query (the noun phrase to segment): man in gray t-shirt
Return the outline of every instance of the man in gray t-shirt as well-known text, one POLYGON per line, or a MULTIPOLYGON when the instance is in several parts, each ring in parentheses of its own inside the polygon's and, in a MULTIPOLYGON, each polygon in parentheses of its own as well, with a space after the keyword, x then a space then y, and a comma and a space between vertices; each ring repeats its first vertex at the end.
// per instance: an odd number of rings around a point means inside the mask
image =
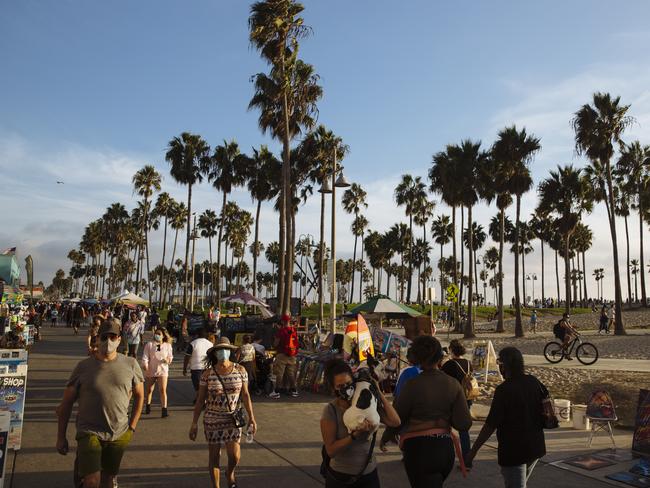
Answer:
POLYGON ((140 417, 144 400, 143 375, 140 367, 135 359, 116 353, 121 340, 120 333, 121 325, 118 319, 108 319, 101 325, 98 333, 99 339, 99 346, 96 354, 78 363, 73 371, 67 384, 61 404, 57 409, 59 420, 57 444, 57 451, 64 455, 69 451, 66 432, 74 401, 78 401, 77 428, 77 475, 82 479, 85 487, 112 487, 114 478, 118 473, 120 464, 124 451, 130 442, 140 417), (133 411, 129 422, 128 409, 131 393, 133 397, 133 411))

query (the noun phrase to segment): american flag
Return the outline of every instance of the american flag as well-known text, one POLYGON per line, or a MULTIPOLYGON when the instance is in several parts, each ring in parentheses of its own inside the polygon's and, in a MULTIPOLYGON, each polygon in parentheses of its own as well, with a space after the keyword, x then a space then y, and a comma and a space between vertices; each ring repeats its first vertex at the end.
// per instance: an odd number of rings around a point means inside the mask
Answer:
POLYGON ((0 255, 14 255, 16 252, 16 247, 12 247, 6 249, 1 252, 0 251, 0 255))

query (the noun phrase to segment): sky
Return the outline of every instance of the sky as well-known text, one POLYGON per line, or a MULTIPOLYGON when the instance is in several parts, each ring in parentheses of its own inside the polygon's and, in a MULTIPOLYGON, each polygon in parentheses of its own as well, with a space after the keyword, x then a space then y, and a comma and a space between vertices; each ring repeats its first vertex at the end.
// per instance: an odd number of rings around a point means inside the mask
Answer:
MULTIPOLYGON (((140 1, 59 0, 51 1, 0 2, 0 173, 3 183, 1 193, 0 248, 17 246, 20 262, 30 253, 35 261, 35 279, 50 283, 56 269, 71 267, 65 255, 78 245, 84 227, 117 200, 132 208, 136 200, 131 187, 132 175, 145 164, 152 164, 163 174, 163 190, 184 201, 187 192, 173 181, 163 155, 168 141, 185 130, 200 134, 213 146, 235 138, 244 152, 267 143, 279 155, 279 145, 258 129, 256 112, 246 110, 253 91, 251 76, 269 69, 248 42, 248 0, 140 1)), ((619 95, 637 121, 623 137, 650 145, 650 3, 640 0, 614 3, 602 0, 526 2, 492 0, 451 2, 366 0, 304 0, 304 19, 313 34, 301 44, 300 57, 314 66, 324 91, 317 120, 341 136, 351 149, 344 163, 346 177, 368 191, 370 229, 381 231, 406 218, 393 201, 393 190, 403 173, 426 177, 433 154, 468 137, 489 147, 502 127, 515 124, 540 138, 542 149, 530 166, 536 185, 558 164, 584 166, 585 161, 575 154, 570 119, 596 90, 619 95)), ((613 263, 605 210, 602 206, 584 218, 595 234, 593 249, 587 254, 587 270, 605 268, 605 295, 613 296, 613 263)), ((315 197, 298 211, 298 233, 318 236, 319 199, 315 197)), ((352 257, 351 217, 337 212, 337 255, 343 258, 352 257)), ((221 196, 205 182, 194 191, 193 208, 219 210, 221 196)), ((261 242, 277 238, 277 216, 266 206, 261 217, 261 242)), ((629 223, 631 259, 639 255, 639 222, 634 213, 629 223)), ((486 227, 497 209, 484 203, 475 210, 475 219, 486 227)), ((525 270, 540 275, 541 260, 537 242, 525 270)), ((512 256, 505 255, 506 297, 512 296, 512 256)), ((522 199, 522 215, 529 216, 537 200, 533 190, 522 199)), ((547 253, 546 295, 554 294, 551 254, 547 253)), ((622 270, 625 265, 624 222, 617 221, 622 270)), ((243 208, 254 210, 249 196, 239 189, 232 196, 243 208)), ((162 235, 153 235, 151 256, 161 256, 162 235)), ((207 243, 197 243, 197 260, 207 258, 207 243)), ((450 213, 436 195, 436 214, 450 213)), ((595 294, 595 282, 588 280, 589 294, 595 294)))

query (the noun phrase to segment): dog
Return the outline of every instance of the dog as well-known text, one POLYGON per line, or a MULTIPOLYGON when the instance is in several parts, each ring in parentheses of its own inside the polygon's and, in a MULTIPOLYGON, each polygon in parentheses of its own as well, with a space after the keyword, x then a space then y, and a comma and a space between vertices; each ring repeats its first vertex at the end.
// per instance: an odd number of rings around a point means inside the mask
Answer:
POLYGON ((379 428, 380 418, 378 407, 379 396, 372 378, 372 373, 369 367, 365 367, 358 369, 355 375, 355 389, 350 408, 346 410, 343 416, 343 422, 350 433, 359 429, 366 420, 373 426, 370 433, 376 432, 379 428))

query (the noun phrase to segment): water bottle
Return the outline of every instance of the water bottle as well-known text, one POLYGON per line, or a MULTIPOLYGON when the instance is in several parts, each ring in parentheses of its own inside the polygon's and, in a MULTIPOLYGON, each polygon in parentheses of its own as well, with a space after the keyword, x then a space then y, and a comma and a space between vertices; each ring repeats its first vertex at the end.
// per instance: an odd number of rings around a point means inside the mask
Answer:
POLYGON ((252 425, 249 424, 248 428, 247 429, 245 442, 249 444, 253 443, 254 439, 252 425))

